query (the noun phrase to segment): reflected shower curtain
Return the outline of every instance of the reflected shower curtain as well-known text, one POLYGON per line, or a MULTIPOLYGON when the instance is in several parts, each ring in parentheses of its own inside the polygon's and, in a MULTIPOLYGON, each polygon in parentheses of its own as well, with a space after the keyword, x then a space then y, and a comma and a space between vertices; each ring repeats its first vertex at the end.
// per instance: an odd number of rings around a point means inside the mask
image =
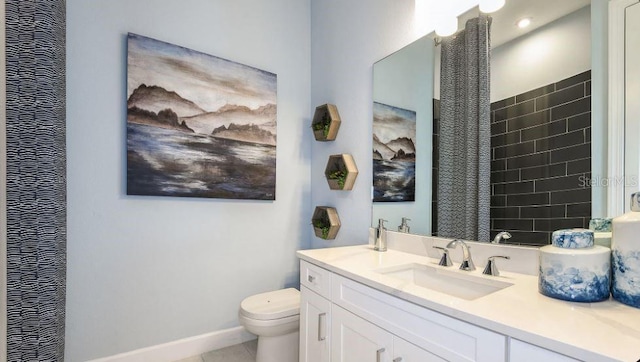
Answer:
POLYGON ((440 92, 441 103, 440 124, 437 224, 438 235, 442 237, 459 238, 469 240, 490 241, 490 112, 489 81, 490 17, 482 15, 467 22, 464 30, 455 36, 442 41, 440 92))

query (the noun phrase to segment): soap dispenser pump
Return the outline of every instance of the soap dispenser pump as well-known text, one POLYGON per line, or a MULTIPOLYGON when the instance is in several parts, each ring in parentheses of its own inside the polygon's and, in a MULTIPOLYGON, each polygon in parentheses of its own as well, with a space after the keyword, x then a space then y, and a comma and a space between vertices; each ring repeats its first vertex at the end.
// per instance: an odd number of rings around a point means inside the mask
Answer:
POLYGON ((408 221, 412 220, 411 219, 404 217, 402 217, 401 225, 398 226, 398 230, 399 232, 408 233, 410 232, 410 228, 407 222, 408 221))
POLYGON ((386 235, 386 229, 384 226, 384 222, 388 221, 381 218, 379 220, 378 226, 375 231, 375 239, 374 250, 378 251, 383 252, 387 250, 386 235))

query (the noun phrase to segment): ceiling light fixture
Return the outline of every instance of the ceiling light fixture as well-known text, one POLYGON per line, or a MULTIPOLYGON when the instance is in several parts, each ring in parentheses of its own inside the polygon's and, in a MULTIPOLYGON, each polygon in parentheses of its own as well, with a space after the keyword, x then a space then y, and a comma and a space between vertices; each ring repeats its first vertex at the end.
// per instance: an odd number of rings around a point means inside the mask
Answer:
POLYGON ((530 18, 526 17, 528 18, 523 18, 517 21, 516 25, 520 28, 524 28, 530 25, 531 23, 531 18, 530 18))
POLYGON ((435 32, 438 36, 442 37, 446 37, 452 35, 456 33, 458 29, 458 21, 457 17, 453 16, 442 16, 437 22, 435 28, 435 32))
POLYGON ((479 0, 479 10, 483 13, 492 13, 497 11, 502 8, 505 4, 505 0, 479 0))

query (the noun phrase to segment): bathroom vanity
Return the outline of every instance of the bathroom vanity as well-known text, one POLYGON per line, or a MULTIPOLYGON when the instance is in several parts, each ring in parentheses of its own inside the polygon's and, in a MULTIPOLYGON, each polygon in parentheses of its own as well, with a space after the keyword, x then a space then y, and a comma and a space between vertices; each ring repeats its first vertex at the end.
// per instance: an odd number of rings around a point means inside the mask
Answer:
POLYGON ((437 259, 390 249, 386 252, 377 252, 369 245, 299 251, 301 291, 300 326, 300 361, 374 361, 378 362, 443 361, 636 361, 640 358, 640 310, 610 300, 591 304, 566 302, 549 298, 538 293, 537 276, 502 271, 499 276, 482 275, 483 264, 477 261, 478 269, 474 271, 458 271, 458 261, 451 267, 439 266, 437 259))

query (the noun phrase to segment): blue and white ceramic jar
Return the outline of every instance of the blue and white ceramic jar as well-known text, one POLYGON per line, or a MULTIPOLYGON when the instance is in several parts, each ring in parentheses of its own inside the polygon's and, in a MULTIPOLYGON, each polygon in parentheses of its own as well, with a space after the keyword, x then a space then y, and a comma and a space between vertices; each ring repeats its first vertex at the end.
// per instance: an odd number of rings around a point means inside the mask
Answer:
POLYGON ((612 226, 612 259, 613 277, 612 292, 613 298, 625 304, 638 308, 640 308, 640 191, 631 195, 631 211, 623 215, 613 219, 612 226))
POLYGON ((590 220, 589 229, 594 231, 594 241, 596 245, 604 246, 610 248, 611 246, 611 225, 612 219, 608 218, 594 218, 590 220))
POLYGON ((589 229, 594 231, 595 232, 610 232, 611 230, 611 225, 612 219, 608 218, 594 218, 590 220, 589 225, 589 229))
POLYGON ((540 247, 539 288, 539 293, 557 299, 576 302, 596 302, 608 299, 610 294, 610 249, 605 247, 596 245, 591 247, 581 248, 564 248, 551 245, 540 247))
POLYGON ((577 249, 588 248, 592 247, 594 244, 594 233, 592 230, 584 229, 579 229, 566 229, 554 231, 552 234, 552 245, 556 247, 563 248, 577 249))

